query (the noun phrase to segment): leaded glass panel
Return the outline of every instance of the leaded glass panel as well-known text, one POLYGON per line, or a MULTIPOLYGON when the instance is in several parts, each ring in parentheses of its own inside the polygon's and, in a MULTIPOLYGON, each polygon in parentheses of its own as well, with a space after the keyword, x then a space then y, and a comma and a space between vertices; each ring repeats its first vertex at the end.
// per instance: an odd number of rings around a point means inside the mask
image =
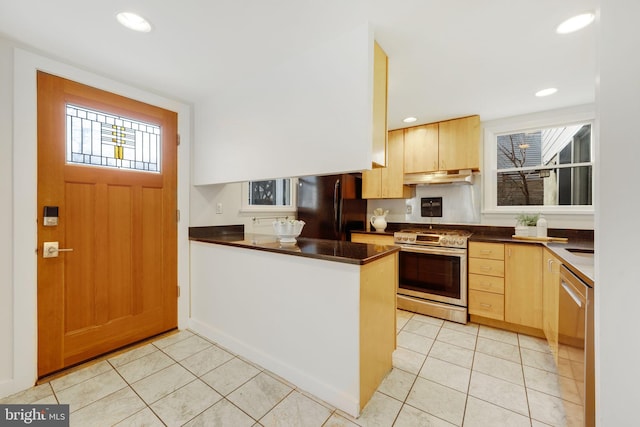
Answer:
POLYGON ((161 128, 156 125, 142 122, 69 104, 66 105, 66 162, 71 163, 150 172, 160 172, 160 154, 161 128))

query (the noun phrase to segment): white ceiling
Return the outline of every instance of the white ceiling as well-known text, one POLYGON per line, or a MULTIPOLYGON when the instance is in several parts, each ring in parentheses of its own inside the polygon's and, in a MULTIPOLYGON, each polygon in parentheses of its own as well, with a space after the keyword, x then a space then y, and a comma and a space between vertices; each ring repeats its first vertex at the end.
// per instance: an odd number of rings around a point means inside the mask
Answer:
POLYGON ((373 27, 376 39, 389 56, 389 129, 407 127, 401 120, 410 114, 418 118, 417 124, 480 113, 482 121, 592 102, 595 89, 595 25, 576 33, 562 36, 555 34, 555 27, 565 18, 595 8, 595 0, 214 0, 117 0, 103 1, 71 0, 0 0, 0 34, 51 57, 166 96, 189 102, 210 94, 230 81, 257 72, 322 41, 369 21, 373 27), (121 27, 115 19, 116 13, 123 10, 136 12, 151 20, 154 30, 143 35, 121 27), (551 86, 559 88, 557 94, 544 98, 535 98, 535 91, 551 86))

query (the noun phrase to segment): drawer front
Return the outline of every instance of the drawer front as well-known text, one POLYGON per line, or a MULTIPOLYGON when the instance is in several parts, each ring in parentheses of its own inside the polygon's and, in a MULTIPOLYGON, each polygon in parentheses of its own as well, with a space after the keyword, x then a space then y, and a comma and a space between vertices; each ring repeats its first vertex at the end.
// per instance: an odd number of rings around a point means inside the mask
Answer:
POLYGON ((468 309, 470 314, 503 321, 504 319, 504 295, 474 290, 469 290, 469 305, 468 309))
POLYGON ((499 277, 504 277, 504 261, 498 260, 485 259, 477 258, 469 258, 469 273, 494 276, 499 277))
POLYGON ((473 274, 469 274, 469 289, 471 289, 495 293, 504 294, 504 278, 500 277, 484 275, 473 274))
POLYGON ((352 242, 373 244, 382 245, 387 245, 394 246, 394 237, 391 235, 374 235, 362 233, 352 233, 351 238, 352 242))
POLYGON ((469 257, 500 260, 504 260, 504 244, 497 243, 473 242, 469 242, 469 257))

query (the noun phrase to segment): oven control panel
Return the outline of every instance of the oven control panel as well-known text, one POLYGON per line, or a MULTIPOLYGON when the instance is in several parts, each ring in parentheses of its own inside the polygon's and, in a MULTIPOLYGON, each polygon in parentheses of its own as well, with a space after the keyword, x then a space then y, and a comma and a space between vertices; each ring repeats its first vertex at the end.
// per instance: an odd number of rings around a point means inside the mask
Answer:
POLYGON ((394 233, 394 242, 398 244, 408 243, 415 244, 416 242, 416 235, 413 233, 401 232, 398 232, 394 233))
POLYGON ((405 244, 408 245, 435 246, 455 248, 466 248, 468 239, 470 233, 458 232, 452 232, 448 231, 444 232, 422 232, 400 231, 394 233, 394 243, 401 245, 405 244))

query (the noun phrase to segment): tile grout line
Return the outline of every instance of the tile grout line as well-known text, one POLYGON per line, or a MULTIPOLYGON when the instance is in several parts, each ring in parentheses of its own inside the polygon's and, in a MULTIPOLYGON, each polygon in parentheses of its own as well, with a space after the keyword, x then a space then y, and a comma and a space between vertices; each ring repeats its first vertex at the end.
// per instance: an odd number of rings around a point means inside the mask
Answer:
POLYGON ((467 386, 467 390, 465 394, 465 401, 461 426, 464 426, 467 414, 467 410, 470 393, 470 388, 474 370, 473 369, 475 362, 478 344, 479 330, 479 326, 476 336, 475 343, 473 351, 473 357, 471 363, 469 378, 467 386))
MULTIPOLYGON (((422 364, 420 368, 416 374, 414 379, 408 392, 404 399, 401 403, 400 409, 394 418, 392 423, 392 427, 396 423, 401 412, 405 405, 412 407, 407 401, 410 395, 412 390, 416 383, 420 372, 426 362, 427 356, 431 349, 434 343, 432 343, 422 364)), ((400 330, 396 332, 396 340, 400 332, 402 332, 410 320, 414 318, 414 314, 412 314, 407 320, 403 326, 400 330)), ((392 371, 394 368, 392 362, 392 371)), ((410 333, 408 330, 404 332, 410 333)), ((435 338, 433 340, 435 343, 435 338)), ((397 320, 397 313, 396 318, 397 320)))

